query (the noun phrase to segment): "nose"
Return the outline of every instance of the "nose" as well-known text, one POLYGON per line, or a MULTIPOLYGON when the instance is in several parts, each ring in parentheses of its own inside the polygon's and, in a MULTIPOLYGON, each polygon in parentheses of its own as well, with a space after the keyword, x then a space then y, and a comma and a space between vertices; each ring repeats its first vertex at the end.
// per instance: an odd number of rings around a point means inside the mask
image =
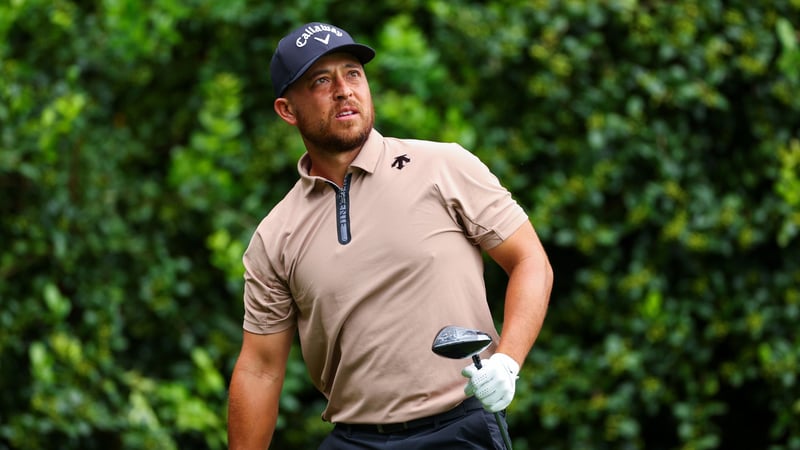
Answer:
POLYGON ((353 95, 353 91, 351 87, 346 82, 343 77, 336 77, 334 82, 335 84, 334 95, 336 99, 344 99, 349 97, 353 95))

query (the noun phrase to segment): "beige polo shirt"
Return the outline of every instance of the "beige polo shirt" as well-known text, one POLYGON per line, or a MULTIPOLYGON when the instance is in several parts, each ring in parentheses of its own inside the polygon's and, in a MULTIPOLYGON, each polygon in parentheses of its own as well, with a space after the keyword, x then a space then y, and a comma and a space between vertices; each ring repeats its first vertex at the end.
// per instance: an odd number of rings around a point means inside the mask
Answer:
POLYGON ((297 325, 304 359, 312 381, 329 401, 322 418, 333 422, 354 423, 394 423, 435 414, 449 409, 464 400, 463 387, 466 381, 459 372, 470 360, 448 360, 431 352, 434 335, 444 326, 453 325, 481 329, 497 337, 486 299, 481 251, 498 245, 529 218, 479 159, 456 144, 384 138, 375 129, 352 164, 344 188, 307 174, 307 154, 297 163, 301 178, 259 225, 245 254, 244 329, 257 334, 275 333, 297 325))

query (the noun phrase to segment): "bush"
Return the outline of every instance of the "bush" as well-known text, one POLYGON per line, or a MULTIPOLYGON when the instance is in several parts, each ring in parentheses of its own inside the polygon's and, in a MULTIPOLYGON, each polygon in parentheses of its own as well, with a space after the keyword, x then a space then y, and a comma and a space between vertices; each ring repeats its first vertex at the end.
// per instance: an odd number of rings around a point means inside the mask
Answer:
MULTIPOLYGON (((379 129, 386 135, 461 142, 485 160, 527 209, 554 263, 556 282, 545 327, 522 372, 509 417, 515 448, 749 448, 800 449, 799 339, 795 330, 800 308, 800 180, 800 55, 797 1, 566 2, 501 0, 483 2, 423 0, 382 2, 366 8, 346 2, 261 3, 163 0, 146 5, 130 0, 93 2, 31 0, 0 5, 0 387, 0 448, 225 448, 226 389, 241 339, 241 254, 256 224, 296 180, 295 163, 304 150, 298 136, 274 115, 267 68, 276 41, 289 29, 307 20, 331 21, 377 49, 378 57, 366 67, 376 102, 379 129)), ((275 448, 313 448, 330 427, 319 420, 323 399, 312 389, 295 347, 282 400, 275 448)), ((490 263, 486 282, 500 328, 504 274, 490 263)))

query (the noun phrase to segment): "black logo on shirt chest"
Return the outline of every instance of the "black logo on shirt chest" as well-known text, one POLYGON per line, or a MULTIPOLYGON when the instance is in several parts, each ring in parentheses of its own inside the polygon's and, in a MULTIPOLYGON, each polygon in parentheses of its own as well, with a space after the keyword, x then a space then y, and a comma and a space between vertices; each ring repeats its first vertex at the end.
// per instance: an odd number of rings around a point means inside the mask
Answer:
POLYGON ((406 155, 408 154, 404 154, 394 158, 394 161, 391 166, 393 168, 397 168, 398 170, 402 170, 405 166, 407 164, 411 162, 411 159, 406 155))

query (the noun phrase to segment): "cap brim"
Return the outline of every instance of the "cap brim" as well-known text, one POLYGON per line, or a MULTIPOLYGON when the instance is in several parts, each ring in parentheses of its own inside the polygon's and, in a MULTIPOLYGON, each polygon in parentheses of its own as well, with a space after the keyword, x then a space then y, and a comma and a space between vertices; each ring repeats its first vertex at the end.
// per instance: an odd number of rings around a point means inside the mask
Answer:
POLYGON ((375 55, 375 51, 371 47, 361 44, 357 44, 347 44, 332 48, 329 50, 313 58, 300 68, 280 90, 278 97, 282 96, 291 84, 293 83, 303 76, 308 69, 318 60, 322 57, 334 53, 338 53, 342 52, 351 54, 358 58, 362 65, 364 65, 373 59, 375 55))

